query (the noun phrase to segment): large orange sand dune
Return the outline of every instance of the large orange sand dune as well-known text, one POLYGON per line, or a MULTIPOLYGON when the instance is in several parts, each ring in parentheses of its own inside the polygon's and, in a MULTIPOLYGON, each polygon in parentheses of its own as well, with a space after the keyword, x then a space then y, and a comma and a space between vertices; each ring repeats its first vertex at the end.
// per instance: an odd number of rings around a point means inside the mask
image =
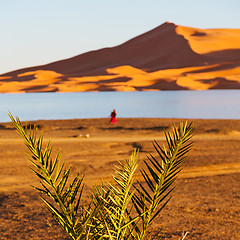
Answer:
POLYGON ((200 29, 180 26, 167 22, 154 29, 128 41, 121 45, 111 48, 106 48, 95 51, 89 52, 67 59, 40 66, 22 69, 7 73, 0 76, 0 93, 19 92, 65 92, 88 91, 136 91, 159 90, 197 90, 220 89, 240 89, 240 29, 200 29))

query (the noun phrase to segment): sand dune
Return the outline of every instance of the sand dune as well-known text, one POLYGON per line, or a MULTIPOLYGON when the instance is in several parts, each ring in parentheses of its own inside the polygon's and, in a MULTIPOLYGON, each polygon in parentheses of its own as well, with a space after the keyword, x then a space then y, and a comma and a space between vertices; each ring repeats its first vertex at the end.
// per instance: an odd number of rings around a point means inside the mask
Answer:
POLYGON ((40 66, 22 69, 7 73, 0 76, 0 93, 15 92, 48 92, 52 91, 59 92, 93 91, 136 91, 159 90, 197 90, 220 89, 240 89, 240 29, 200 29, 180 26, 167 22, 158 27, 126 42, 121 45, 111 48, 106 48, 95 51, 89 52, 67 59, 40 66))

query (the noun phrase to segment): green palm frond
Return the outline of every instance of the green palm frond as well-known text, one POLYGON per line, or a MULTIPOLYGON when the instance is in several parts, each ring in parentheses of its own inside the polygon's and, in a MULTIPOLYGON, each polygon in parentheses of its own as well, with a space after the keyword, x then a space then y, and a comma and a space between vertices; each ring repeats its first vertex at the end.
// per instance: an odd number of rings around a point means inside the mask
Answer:
POLYGON ((105 225, 107 230, 108 238, 111 239, 131 239, 134 229, 135 228, 129 227, 141 217, 137 215, 133 217, 132 214, 132 207, 129 207, 130 203, 135 191, 133 185, 136 179, 136 171, 139 165, 139 158, 138 153, 135 149, 129 159, 124 161, 123 163, 119 162, 119 166, 115 167, 115 175, 113 175, 114 183, 109 183, 100 187, 96 187, 95 192, 95 201, 104 201, 104 206, 101 210, 101 218, 105 225))
POLYGON ((155 141, 153 145, 157 153, 156 157, 151 154, 148 157, 148 161, 144 161, 146 168, 141 171, 145 184, 139 182, 136 193, 133 198, 133 202, 136 209, 139 213, 147 210, 147 212, 142 218, 142 226, 141 233, 138 239, 143 239, 147 228, 151 223, 159 214, 166 205, 171 198, 171 194, 174 188, 173 184, 177 178, 182 169, 184 160, 185 160, 187 154, 193 146, 193 142, 187 143, 192 137, 194 131, 192 127, 192 123, 187 126, 187 121, 185 124, 181 123, 179 127, 174 126, 173 129, 172 134, 168 133, 165 133, 166 140, 167 144, 167 148, 164 146, 162 147, 155 141))
POLYGON ((29 161, 33 164, 32 171, 38 176, 41 187, 34 186, 35 189, 53 199, 53 202, 41 195, 40 197, 48 209, 56 220, 68 234, 73 239, 82 239, 78 238, 80 235, 85 237, 89 228, 90 222, 93 215, 96 214, 96 209, 91 212, 84 210, 80 215, 79 208, 84 185, 83 182, 84 176, 79 177, 79 173, 68 185, 71 168, 65 169, 65 163, 61 161, 59 151, 54 159, 51 157, 52 151, 52 146, 49 140, 44 150, 43 148, 43 138, 41 135, 37 138, 36 129, 30 129, 29 132, 22 125, 18 117, 15 119, 10 113, 9 115, 13 124, 20 135, 24 140, 25 144, 30 151, 29 155, 29 161))

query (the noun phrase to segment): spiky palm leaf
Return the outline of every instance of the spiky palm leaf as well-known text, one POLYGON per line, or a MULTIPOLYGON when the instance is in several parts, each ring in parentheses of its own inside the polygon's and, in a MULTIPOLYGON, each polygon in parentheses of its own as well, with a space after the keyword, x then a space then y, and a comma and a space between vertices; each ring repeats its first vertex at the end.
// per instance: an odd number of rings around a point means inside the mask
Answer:
POLYGON ((157 153, 158 157, 152 155, 148 156, 148 161, 144 161, 146 168, 141 171, 145 184, 138 182, 139 184, 136 188, 136 193, 133 198, 133 203, 138 213, 147 212, 142 217, 142 228, 137 228, 138 235, 139 239, 144 239, 146 232, 148 227, 152 222, 159 214, 169 201, 171 197, 171 193, 174 188, 173 184, 177 178, 179 173, 181 172, 186 155, 190 150, 192 148, 193 142, 189 142, 193 135, 194 131, 192 127, 192 122, 188 126, 186 121, 186 124, 181 123, 179 127, 173 126, 173 134, 165 133, 167 147, 162 147, 155 141, 153 145, 157 153))
POLYGON ((41 136, 37 137, 36 133, 36 129, 30 129, 28 134, 18 118, 15 119, 10 113, 9 115, 13 124, 20 135, 24 140, 25 144, 30 151, 29 160, 33 165, 32 171, 38 176, 41 187, 33 187, 43 194, 39 196, 53 216, 71 238, 75 240, 80 239, 84 239, 95 232, 94 226, 92 228, 91 222, 99 207, 85 209, 80 205, 83 189, 83 176, 79 177, 79 174, 74 178, 70 184, 68 184, 70 172, 71 168, 65 169, 65 162, 61 162, 59 151, 54 159, 51 157, 52 149, 50 141, 49 141, 43 150, 43 137, 41 136), (48 196, 55 201, 53 202, 44 196, 48 196))
POLYGON ((133 217, 132 212, 131 200, 133 196, 135 191, 133 185, 136 179, 136 171, 139 165, 138 153, 135 149, 129 159, 125 160, 123 163, 119 162, 119 166, 116 167, 115 171, 115 175, 113 175, 113 183, 109 183, 105 185, 99 187, 95 187, 94 193, 94 198, 98 205, 98 201, 104 201, 104 207, 101 209, 99 218, 104 222, 107 231, 106 236, 107 239, 133 239, 133 234, 134 228, 132 227, 134 222, 136 222, 140 217, 138 214, 133 217))

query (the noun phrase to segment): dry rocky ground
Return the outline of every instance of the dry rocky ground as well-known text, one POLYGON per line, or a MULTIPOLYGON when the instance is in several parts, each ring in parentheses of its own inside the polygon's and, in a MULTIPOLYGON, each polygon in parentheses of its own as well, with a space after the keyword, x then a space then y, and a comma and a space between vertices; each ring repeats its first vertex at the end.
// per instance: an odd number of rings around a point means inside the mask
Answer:
MULTIPOLYGON (((163 239, 180 239, 187 230, 188 234, 185 239, 217 240, 240 239, 240 147, 240 120, 193 120, 196 131, 194 138, 194 147, 184 165, 184 169, 177 181, 177 187, 174 191, 172 199, 152 227, 153 230, 164 227, 165 234, 163 239)), ((118 119, 117 125, 111 125, 107 119, 79 119, 75 120, 43 121, 29 122, 28 125, 35 124, 40 132, 44 132, 45 139, 51 138, 54 148, 54 155, 60 147, 63 158, 68 166, 73 165, 72 176, 79 172, 85 173, 86 193, 92 184, 102 179, 109 180, 114 166, 118 161, 126 158, 130 155, 133 148, 140 148, 140 159, 144 159, 149 152, 155 154, 152 144, 153 140, 157 140, 160 144, 164 144, 164 130, 170 130, 173 123, 179 123, 183 119, 118 119)), ((43 205, 36 192, 30 185, 38 185, 38 180, 29 168, 30 164, 25 154, 26 149, 23 142, 15 131, 11 123, 1 123, 0 128, 0 171, 1 175, 0 188, 0 239, 7 240, 22 239, 47 239, 68 239, 62 229, 57 225, 43 205)))

